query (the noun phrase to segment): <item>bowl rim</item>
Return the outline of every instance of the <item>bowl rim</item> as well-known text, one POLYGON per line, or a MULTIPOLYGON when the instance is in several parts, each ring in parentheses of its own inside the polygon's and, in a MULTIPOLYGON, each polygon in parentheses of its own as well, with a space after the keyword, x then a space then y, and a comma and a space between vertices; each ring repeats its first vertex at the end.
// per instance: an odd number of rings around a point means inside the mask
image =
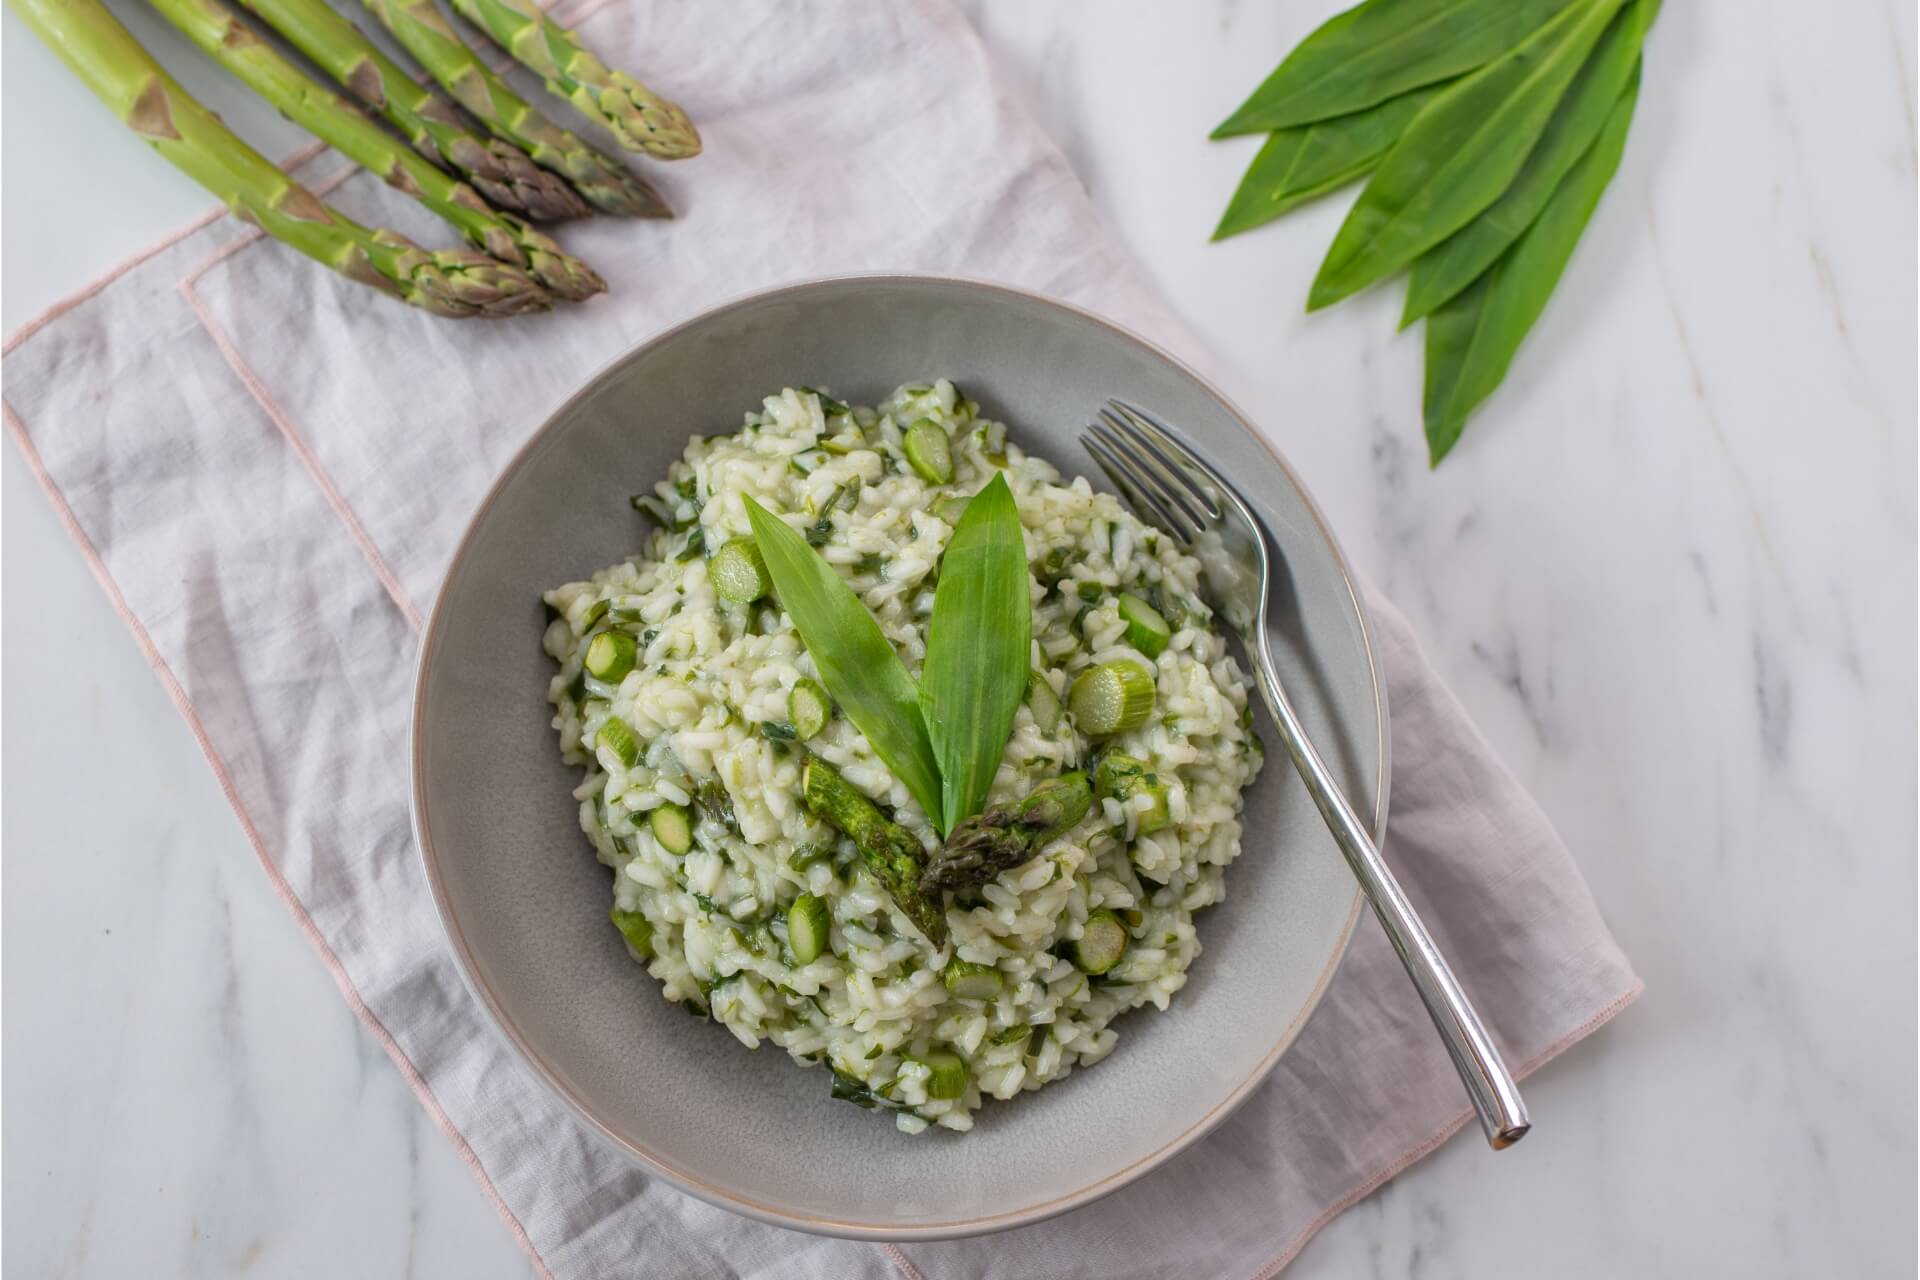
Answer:
POLYGON ((788 1212, 715 1186, 615 1133, 558 1077, 479 975, 439 873, 423 799, 424 759, 422 724, 427 685, 445 618, 447 585, 461 568, 477 532, 505 488, 556 426, 608 376, 644 351, 731 312, 827 287, 863 283, 922 285, 1007 297, 1088 321, 1165 362, 1193 381, 1271 456, 1296 491, 1331 554, 1357 619, 1376 706, 1377 799, 1368 827, 1377 842, 1384 832, 1391 778, 1388 694, 1369 612, 1346 555, 1319 506, 1288 461, 1240 408, 1200 371, 1144 335, 1086 308, 1003 282, 949 274, 884 270, 806 277, 730 297, 642 339, 603 364, 545 418, 502 467, 474 509, 454 547, 419 637, 409 717, 409 810, 416 851, 431 892, 437 916, 462 982, 534 1080, 604 1142, 686 1192, 715 1206, 780 1227, 873 1243, 912 1243, 988 1234, 1037 1223, 1096 1201, 1147 1174, 1206 1136, 1261 1085, 1317 1008, 1350 943, 1365 899, 1357 882, 1341 933, 1305 1004, 1250 1073, 1180 1135, 1124 1167, 1064 1193, 1017 1210, 905 1227, 788 1212))

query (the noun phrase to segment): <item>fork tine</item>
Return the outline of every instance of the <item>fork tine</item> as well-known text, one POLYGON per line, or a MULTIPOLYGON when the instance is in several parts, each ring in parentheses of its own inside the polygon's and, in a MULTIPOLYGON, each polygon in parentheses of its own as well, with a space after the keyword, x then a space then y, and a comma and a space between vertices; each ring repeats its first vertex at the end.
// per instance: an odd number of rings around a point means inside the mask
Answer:
MULTIPOLYGON (((1153 448, 1150 442, 1111 409, 1103 408, 1098 416, 1105 426, 1114 451, 1155 480, 1162 497, 1185 515, 1197 531, 1208 525, 1208 518, 1199 508, 1210 505, 1196 495, 1196 487, 1188 477, 1176 474, 1176 469, 1153 448)), ((1209 511, 1210 516, 1218 517, 1218 511, 1209 511)))
POLYGON ((1183 477, 1212 517, 1219 518, 1222 513, 1215 496, 1194 483, 1186 469, 1198 471, 1216 485, 1226 487, 1226 479, 1173 436, 1169 430, 1145 411, 1119 399, 1110 399, 1108 403, 1159 458, 1183 477))
POLYGON ((1139 461, 1136 448, 1124 437, 1117 435, 1111 427, 1096 422, 1087 428, 1087 435, 1100 443, 1110 461, 1126 474, 1133 486, 1162 518, 1155 522, 1176 532, 1185 540, 1196 537, 1204 526, 1185 506, 1174 500, 1164 487, 1139 461))
POLYGON ((1153 499, 1157 507, 1197 535, 1206 522, 1163 483, 1150 467, 1144 464, 1138 447, 1110 421, 1103 416, 1101 420, 1087 428, 1105 444, 1109 452, 1127 471, 1137 486, 1153 499))
POLYGON ((1113 484, 1122 498, 1135 513, 1178 539, 1184 544, 1192 541, 1183 528, 1169 517, 1166 512, 1150 502, 1136 486, 1116 460, 1103 440, 1089 431, 1082 434, 1082 445, 1113 484))

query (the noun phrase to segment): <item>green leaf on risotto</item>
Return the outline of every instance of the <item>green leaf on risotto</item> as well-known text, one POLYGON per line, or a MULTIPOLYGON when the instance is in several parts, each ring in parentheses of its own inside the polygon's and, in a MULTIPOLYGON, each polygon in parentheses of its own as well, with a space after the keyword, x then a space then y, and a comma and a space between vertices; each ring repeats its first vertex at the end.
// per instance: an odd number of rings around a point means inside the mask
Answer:
POLYGON ((792 619, 830 695, 944 835, 939 770, 914 682, 867 607, 839 575, 797 531, 748 496, 745 503, 755 537, 781 605, 792 619))
POLYGON ((921 708, 942 779, 942 831, 949 831, 979 811, 991 785, 1028 684, 1031 623, 1028 567, 1023 532, 1015 501, 1002 473, 969 501, 942 556, 920 685, 921 708))

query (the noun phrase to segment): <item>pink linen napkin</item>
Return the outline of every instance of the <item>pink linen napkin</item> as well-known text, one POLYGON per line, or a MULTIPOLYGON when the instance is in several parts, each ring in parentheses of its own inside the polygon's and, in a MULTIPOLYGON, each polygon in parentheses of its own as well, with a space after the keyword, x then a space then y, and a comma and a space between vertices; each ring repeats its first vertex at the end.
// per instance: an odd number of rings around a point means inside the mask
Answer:
MULTIPOLYGON (((1062 157, 999 87, 966 21, 944 0, 813 8, 767 0, 700 5, 562 0, 560 15, 617 63, 663 68, 708 140, 705 157, 658 173, 683 218, 667 226, 601 220, 565 227, 562 239, 609 278, 613 295, 550 316, 498 325, 437 321, 342 282, 234 220, 212 213, 24 328, 4 348, 7 427, 199 740, 263 865, 355 1009, 447 1133, 542 1274, 572 1277, 626 1273, 831 1277, 1136 1276, 1270 1277, 1330 1218, 1446 1139, 1470 1118, 1448 1060, 1376 923, 1364 918, 1322 1005, 1265 1086, 1217 1132, 1158 1173, 1065 1218, 989 1238, 894 1247, 813 1238, 730 1215, 639 1171, 591 1137, 520 1068, 463 987, 443 944, 409 834, 404 763, 411 670, 418 629, 462 524, 495 472, 550 410, 608 359, 666 325, 737 293, 803 277, 878 268, 967 274, 1021 285, 1095 309, 1205 364, 1089 204, 1062 157)), ((1369 595, 1391 698, 1393 776, 1388 853, 1513 1063, 1530 1071, 1609 1019, 1640 991, 1567 850, 1428 666, 1392 605, 1369 595)), ((299 175, 353 215, 445 242, 420 210, 327 152, 302 163, 299 175)))

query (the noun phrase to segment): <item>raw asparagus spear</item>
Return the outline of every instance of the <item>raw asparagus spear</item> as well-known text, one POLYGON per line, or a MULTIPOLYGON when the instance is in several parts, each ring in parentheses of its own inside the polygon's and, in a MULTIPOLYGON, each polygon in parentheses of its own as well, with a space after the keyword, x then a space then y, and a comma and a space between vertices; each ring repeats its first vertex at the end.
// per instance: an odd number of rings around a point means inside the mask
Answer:
POLYGON ((509 142, 477 135, 467 127, 450 101, 420 84, 323 0, 238 0, 367 106, 383 115, 422 154, 466 178, 492 205, 545 223, 588 216, 592 210, 562 177, 542 168, 509 142))
POLYGON ((359 110, 299 70, 263 40, 222 0, 149 0, 157 10, 202 49, 290 119, 403 192, 410 194, 494 258, 522 267, 561 298, 579 301, 605 290, 605 283, 583 262, 564 253, 554 241, 521 220, 495 212, 473 191, 407 148, 359 110))
POLYGON ((389 230, 365 228, 333 210, 253 150, 178 85, 98 0, 11 0, 18 14, 121 119, 166 159, 223 200, 236 215, 336 271, 427 310, 452 317, 497 317, 550 307, 553 296, 523 271, 471 250, 427 251, 389 230))
POLYGON ((1092 805, 1092 793, 1085 774, 1075 770, 1038 785, 1016 804, 975 815, 958 824, 919 877, 920 891, 935 898, 942 890, 967 888, 985 884, 1003 871, 1032 860, 1045 845, 1077 824, 1092 805))
POLYGON ((443 88, 496 136, 521 148, 537 163, 566 177, 591 204, 606 212, 622 216, 671 217, 671 210, 650 186, 574 134, 550 122, 478 59, 446 22, 431 0, 362 0, 365 5, 443 88))
POLYGON ((866 864, 910 921, 936 948, 944 946, 949 935, 942 903, 922 892, 919 884, 924 853, 916 836, 887 817, 872 800, 852 786, 825 762, 815 757, 807 760, 802 779, 803 802, 808 810, 851 838, 866 864))
POLYGON ((668 160, 690 157, 701 152, 700 137, 682 109, 623 72, 609 69, 581 44, 576 34, 550 20, 534 0, 451 0, 455 11, 481 29, 522 64, 543 77, 549 89, 614 134, 624 148, 668 160))

